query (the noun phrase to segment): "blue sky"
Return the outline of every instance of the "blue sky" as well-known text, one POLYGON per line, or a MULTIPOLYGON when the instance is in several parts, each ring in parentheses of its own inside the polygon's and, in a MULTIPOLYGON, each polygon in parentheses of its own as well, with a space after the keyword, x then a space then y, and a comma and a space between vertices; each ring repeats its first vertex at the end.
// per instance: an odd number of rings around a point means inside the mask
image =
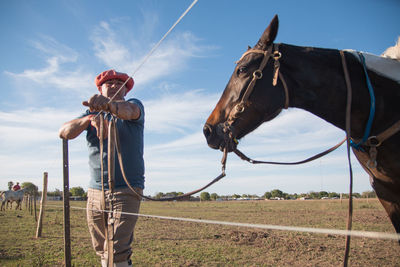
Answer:
MULTIPOLYGON (((274 15, 279 14, 280 26, 276 41, 295 45, 366 51, 378 55, 394 44, 400 34, 400 2, 396 0, 333 1, 221 1, 200 0, 135 75, 135 86, 128 96, 138 98, 144 103, 146 112, 145 144, 146 180, 145 193, 180 191, 187 192, 207 183, 220 173, 221 151, 209 149, 202 134, 203 124, 217 102, 234 68, 234 63, 249 45, 253 46, 274 15)), ((62 189, 62 143, 58 136, 58 130, 62 123, 76 117, 85 110, 81 103, 97 91, 93 81, 98 73, 111 68, 131 74, 145 56, 189 5, 193 1, 105 1, 101 0, 83 1, 17 1, 0 1, 0 20, 2 32, 0 71, 1 82, 0 115, 0 189, 6 189, 8 181, 33 182, 41 188, 43 172, 49 172, 49 190, 62 189)), ((221 194, 259 194, 276 189, 290 193, 315 191, 348 192, 348 174, 345 146, 337 151, 312 163, 301 166, 287 166, 251 165, 242 161, 232 154, 228 156, 227 177, 206 191, 221 194)), ((343 132, 311 114, 295 109, 290 109, 244 138, 240 144, 240 149, 256 159, 291 161, 300 160, 326 149, 345 137, 343 132)), ((87 190, 88 183, 87 149, 83 135, 69 142, 70 156, 70 186, 81 186, 87 190)), ((368 177, 352 157, 355 175, 354 192, 371 190, 368 177)))

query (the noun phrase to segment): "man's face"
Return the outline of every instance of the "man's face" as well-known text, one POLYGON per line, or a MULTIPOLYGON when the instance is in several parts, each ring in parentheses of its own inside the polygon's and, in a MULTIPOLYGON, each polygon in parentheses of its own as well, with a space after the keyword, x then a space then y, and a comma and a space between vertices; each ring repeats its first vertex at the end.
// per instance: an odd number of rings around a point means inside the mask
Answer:
POLYGON ((110 98, 114 97, 115 100, 119 100, 124 99, 124 98, 126 91, 126 86, 124 85, 123 87, 115 97, 114 96, 116 92, 120 89, 124 82, 120 80, 116 79, 111 79, 113 80, 109 80, 103 83, 101 87, 101 93, 102 95, 107 97, 110 98))

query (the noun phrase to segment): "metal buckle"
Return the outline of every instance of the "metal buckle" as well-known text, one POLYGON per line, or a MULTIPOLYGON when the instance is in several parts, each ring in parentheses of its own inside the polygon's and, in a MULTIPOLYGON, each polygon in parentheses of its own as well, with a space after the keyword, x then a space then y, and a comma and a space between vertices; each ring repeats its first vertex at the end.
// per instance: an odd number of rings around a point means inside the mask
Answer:
POLYGON ((370 147, 369 150, 369 158, 370 158, 367 163, 367 167, 375 169, 377 166, 377 152, 378 154, 377 148, 380 144, 379 140, 374 136, 370 136, 372 137, 368 138, 368 142, 370 147))
POLYGON ((223 123, 223 128, 222 129, 224 133, 228 133, 230 130, 231 126, 228 121, 225 121, 224 125, 223 123))
POLYGON ((244 103, 240 103, 236 105, 235 108, 236 112, 239 113, 243 113, 245 108, 243 104, 244 103))
POLYGON ((378 141, 380 140, 376 137, 378 136, 370 136, 367 140, 366 144, 369 146, 374 147, 379 147, 381 145, 381 141, 378 141))
POLYGON ((273 54, 274 61, 275 60, 277 60, 281 58, 282 54, 278 51, 274 51, 273 54))
POLYGON ((253 77, 257 79, 261 79, 263 75, 261 70, 258 69, 253 72, 253 77))

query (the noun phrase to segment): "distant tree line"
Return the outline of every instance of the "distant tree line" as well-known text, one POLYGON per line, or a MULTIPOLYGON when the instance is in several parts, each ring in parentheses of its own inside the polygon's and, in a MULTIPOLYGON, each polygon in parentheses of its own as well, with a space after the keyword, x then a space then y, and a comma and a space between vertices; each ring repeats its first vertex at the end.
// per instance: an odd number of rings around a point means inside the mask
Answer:
MULTIPOLYGON (((71 187, 69 191, 70 195, 70 196, 74 197, 78 197, 85 198, 87 197, 87 191, 85 191, 82 187, 78 186, 79 187, 71 187)), ((55 191, 49 191, 47 192, 47 196, 55 197, 59 197, 62 198, 63 196, 63 192, 58 189, 55 189, 55 191)))
MULTIPOLYGON (((266 192, 261 196, 253 194, 245 194, 219 195, 215 193, 202 192, 200 195, 200 199, 203 201, 221 200, 240 199, 291 199, 306 198, 311 199, 334 198, 349 198, 349 194, 323 191, 316 192, 312 191, 307 193, 302 193, 298 194, 296 193, 292 194, 286 193, 278 189, 274 189, 274 190, 266 192)), ((359 193, 353 193, 353 197, 358 198, 377 198, 375 191, 366 191, 361 194, 359 193)))
POLYGON ((184 194, 183 192, 177 192, 173 191, 175 192, 169 192, 165 193, 161 192, 156 193, 153 197, 156 199, 166 198, 180 196, 184 194))
MULTIPOLYGON (((347 198, 350 196, 346 193, 341 193, 322 191, 316 192, 312 191, 307 193, 293 194, 286 193, 278 189, 275 189, 270 191, 266 192, 261 196, 253 194, 243 194, 221 195, 216 194, 218 193, 201 192, 199 197, 191 197, 191 199, 196 198, 203 201, 229 200, 234 199, 291 199, 306 198, 311 199, 334 198, 347 198)), ((87 198, 87 193, 82 187, 79 186, 70 188, 70 196, 74 197, 78 197, 87 198)), ((157 199, 180 196, 184 194, 183 192, 176 192, 174 191, 165 193, 161 192, 157 192, 153 197, 157 199)), ((21 182, 21 188, 28 188, 28 193, 33 193, 40 194, 37 186, 30 182, 21 182)), ((358 198, 377 198, 375 191, 366 191, 362 193, 353 193, 353 197, 358 198)), ((63 192, 58 189, 53 190, 55 191, 48 191, 47 194, 49 196, 62 198, 63 192)), ((9 181, 7 185, 10 191, 15 182, 9 181)))
MULTIPOLYGON (((230 200, 235 199, 244 199, 248 200, 255 199, 293 199, 306 198, 311 199, 334 198, 347 198, 350 196, 345 193, 341 193, 322 191, 316 192, 312 191, 307 193, 296 193, 292 194, 286 193, 278 189, 275 189, 270 191, 266 192, 261 196, 254 194, 243 194, 221 195, 216 194, 218 193, 201 192, 199 197, 191 197, 194 198, 198 198, 202 201, 230 200)), ((153 197, 157 199, 179 196, 185 194, 182 192, 176 192, 174 191, 165 193, 161 192, 157 192, 153 197)), ((70 188, 70 195, 78 197, 86 197, 87 193, 81 186, 70 188)), ((353 193, 353 197, 358 198, 376 198, 376 193, 373 191, 366 191, 362 193, 353 193)), ((57 197, 57 196, 62 197, 63 193, 59 189, 55 189, 55 191, 49 191, 46 195, 57 197)))

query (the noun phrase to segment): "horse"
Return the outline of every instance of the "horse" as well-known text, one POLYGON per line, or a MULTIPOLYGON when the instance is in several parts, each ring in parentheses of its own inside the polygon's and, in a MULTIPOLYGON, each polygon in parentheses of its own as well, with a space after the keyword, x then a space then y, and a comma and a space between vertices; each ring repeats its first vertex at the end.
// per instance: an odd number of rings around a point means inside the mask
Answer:
POLYGON ((298 46, 282 43, 274 43, 278 30, 279 18, 276 14, 255 46, 249 48, 238 61, 231 77, 214 109, 208 118, 203 129, 209 147, 230 152, 235 151, 239 139, 250 133, 263 123, 272 120, 285 108, 299 108, 307 111, 343 130, 349 129, 349 139, 355 144, 353 152, 363 168, 369 175, 371 184, 388 215, 397 233, 400 233, 400 88, 399 82, 379 72, 366 68, 353 52, 334 49, 298 46), (370 119, 372 99, 369 88, 366 84, 368 78, 374 90, 374 118, 370 119), (351 127, 346 127, 346 121, 348 120, 351 127), (351 110, 346 110, 350 103, 351 110), (365 133, 368 125, 369 133, 365 133), (346 83, 346 71, 348 79, 346 83))
POLYGON ((6 202, 8 207, 8 202, 10 202, 12 206, 12 202, 14 201, 17 202, 16 211, 19 207, 20 210, 22 210, 21 205, 21 203, 26 192, 27 192, 27 188, 26 188, 15 191, 11 190, 8 190, 1 193, 2 202, 0 210, 5 210, 5 203, 6 205, 6 202))
MULTIPOLYGON (((5 209, 8 209, 9 207, 10 204, 10 209, 12 209, 12 202, 13 202, 12 200, 8 200, 7 202, 6 200, 6 205, 5 209)), ((3 192, 5 191, 0 191, 0 202, 3 202, 3 192)), ((0 210, 2 210, 1 208, 0 210)))

